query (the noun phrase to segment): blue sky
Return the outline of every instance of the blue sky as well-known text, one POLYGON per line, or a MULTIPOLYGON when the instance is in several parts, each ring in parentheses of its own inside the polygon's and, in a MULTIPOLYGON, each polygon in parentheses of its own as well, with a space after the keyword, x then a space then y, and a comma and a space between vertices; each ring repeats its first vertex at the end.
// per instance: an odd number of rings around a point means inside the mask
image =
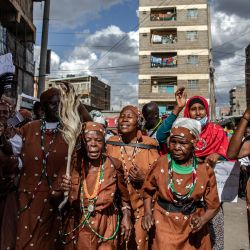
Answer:
MULTIPOLYGON (((137 14, 138 6, 138 0, 51 0, 51 17, 49 39, 49 48, 53 50, 52 57, 52 71, 51 76, 60 76, 68 74, 89 74, 96 75, 104 81, 110 84, 112 89, 112 108, 119 109, 121 105, 130 104, 137 104, 138 76, 138 35, 138 18, 137 14), (123 66, 124 65, 130 65, 132 66, 115 69, 104 70, 99 68, 123 66), (111 47, 122 39, 120 45, 109 51, 111 47), (52 45, 65 45, 63 46, 50 46, 52 45)), ((244 68, 245 58, 244 50, 250 41, 250 9, 249 0, 222 0, 218 1, 212 0, 211 4, 212 40, 213 38, 216 88, 217 104, 221 106, 228 104, 228 90, 237 85, 245 83, 244 68)), ((35 51, 35 60, 39 61, 39 46, 41 38, 42 3, 36 3, 34 13, 34 20, 37 27, 37 45, 35 51)))
MULTIPOLYGON (((82 22, 80 20, 75 22, 77 23, 76 27, 69 26, 67 25, 63 26, 63 18, 53 15, 53 4, 51 7, 49 42, 49 45, 68 45, 64 47, 60 46, 50 46, 50 48, 61 56, 66 55, 68 50, 70 53, 70 46, 78 45, 79 41, 79 37, 83 38, 96 31, 101 30, 111 25, 115 25, 125 32, 138 29, 138 18, 136 12, 138 8, 138 1, 132 0, 126 0, 126 1, 118 3, 107 9, 104 9, 98 13, 98 16, 91 18, 91 13, 89 19, 82 22), (77 34, 71 34, 75 32, 77 34), (65 34, 58 34, 63 33, 65 34)), ((39 17, 34 17, 35 24, 37 28, 37 35, 36 44, 40 45, 41 41, 42 19, 42 6, 39 2, 36 9, 37 13, 39 13, 39 17)), ((81 5, 80 8, 84 8, 84 4, 81 5)))

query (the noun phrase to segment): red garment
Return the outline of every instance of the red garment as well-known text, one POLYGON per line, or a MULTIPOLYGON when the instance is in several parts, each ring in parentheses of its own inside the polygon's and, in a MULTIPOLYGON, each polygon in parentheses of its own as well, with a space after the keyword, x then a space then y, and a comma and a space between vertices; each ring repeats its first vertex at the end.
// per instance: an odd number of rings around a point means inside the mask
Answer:
MULTIPOLYGON (((202 129, 202 131, 200 135, 200 139, 196 147, 199 149, 195 151, 195 153, 197 157, 205 157, 211 154, 216 153, 220 154, 220 155, 226 159, 228 159, 226 155, 227 150, 229 143, 226 134, 221 126, 217 124, 210 122, 209 121, 202 129)), ((204 104, 207 113, 208 119, 208 121, 210 120, 209 107, 207 100, 201 96, 193 96, 193 97, 189 99, 186 105, 186 107, 184 111, 184 117, 190 118, 189 107, 189 105, 190 101, 196 98, 200 99, 204 104)))

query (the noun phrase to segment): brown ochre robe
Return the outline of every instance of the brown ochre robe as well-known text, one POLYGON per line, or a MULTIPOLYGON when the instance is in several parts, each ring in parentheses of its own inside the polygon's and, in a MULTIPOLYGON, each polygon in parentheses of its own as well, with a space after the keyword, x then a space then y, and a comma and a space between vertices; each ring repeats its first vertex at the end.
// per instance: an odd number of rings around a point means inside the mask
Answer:
POLYGON ((66 173, 67 151, 68 147, 63 138, 59 130, 54 138, 52 133, 47 130, 45 133, 45 151, 49 150, 49 154, 46 166, 48 178, 42 173, 43 163, 42 165, 43 155, 41 145, 41 130, 40 128, 41 122, 38 120, 29 123, 20 129, 20 133, 23 143, 21 154, 23 165, 19 187, 19 211, 21 211, 29 202, 40 179, 40 177, 42 182, 37 191, 34 199, 31 203, 29 208, 20 213, 18 217, 17 230, 16 250, 27 249, 45 250, 46 249, 61 249, 57 247, 60 223, 60 217, 58 217, 57 209, 51 202, 55 191, 59 192, 60 176, 66 173), (53 137, 55 142, 49 146, 49 145, 53 137), (50 182, 52 186, 50 189, 48 182, 50 182))
POLYGON ((0 148, 0 250, 11 249, 15 249, 16 234, 16 230, 17 206, 17 176, 19 171, 18 166, 18 160, 16 156, 7 156, 0 148))
MULTIPOLYGON (((149 238, 148 233, 142 229, 141 224, 142 217, 144 216, 144 209, 143 202, 142 185, 138 188, 134 186, 131 182, 127 183, 127 188, 130 195, 130 199, 133 211, 132 214, 133 230, 127 247, 132 250, 137 249, 148 250, 149 238)), ((159 155, 157 149, 148 149, 138 148, 135 157, 134 161, 135 165, 139 167, 144 173, 146 175, 154 162, 158 159, 159 155)), ((107 144, 107 154, 118 159, 122 161, 121 148, 121 146, 116 146, 107 144)), ((137 140, 138 138, 138 143, 155 146, 158 146, 156 140, 151 138, 147 136, 142 135, 140 131, 138 131, 137 140)), ((131 160, 124 152, 124 159, 128 172, 133 165, 131 160)), ((112 141, 116 142, 120 141, 119 136, 114 136, 109 138, 109 141, 112 141)), ((125 172, 125 167, 123 162, 122 163, 125 172)), ((126 248, 123 244, 122 249, 126 248)))
MULTIPOLYGON (((124 181, 124 172, 120 161, 111 157, 106 157, 104 165, 104 176, 100 187, 100 191, 95 206, 95 210, 91 215, 88 221, 91 227, 99 234, 107 238, 113 235, 116 229, 117 223, 117 218, 118 210, 121 210, 121 201, 129 202, 129 194, 124 181)), ((72 187, 69 196, 69 200, 65 210, 68 215, 64 217, 63 230, 64 234, 72 231, 84 217, 81 210, 81 199, 80 195, 82 183, 82 163, 81 156, 78 154, 77 160, 73 161, 73 166, 71 175, 72 187)), ((62 239, 65 241, 63 249, 92 250, 112 250, 117 249, 117 239, 120 234, 120 230, 112 240, 103 240, 93 233, 87 224, 77 230, 77 236, 74 241, 71 237, 75 234, 70 234, 62 239)), ((97 171, 95 172, 87 173, 86 177, 86 181, 89 194, 92 194, 94 189, 97 178, 97 171)), ((84 204, 86 213, 89 203, 83 190, 84 204)))
MULTIPOLYGON (((167 211, 156 202, 154 206, 155 232, 152 249, 155 250, 161 250, 165 249, 172 250, 180 249, 185 250, 189 250, 198 249, 207 250, 211 249, 211 245, 209 232, 207 224, 199 231, 193 234, 190 225, 191 219, 193 215, 202 216, 206 212, 204 207, 197 208, 194 213, 187 215, 180 212, 171 212, 167 211)), ((197 169, 197 182, 194 190, 189 199, 194 201, 194 202, 203 200, 204 203, 207 209, 218 209, 220 204, 218 195, 215 175, 213 169, 205 164, 198 164, 197 169)), ((169 163, 166 155, 160 157, 154 165, 148 175, 144 183, 143 192, 144 190, 144 199, 151 197, 157 192, 159 196, 156 198, 173 204, 173 197, 169 192, 167 187, 168 185, 168 165, 169 163)), ((192 183, 192 173, 188 174, 178 174, 174 172, 175 187, 176 191, 182 194, 186 194, 186 187, 192 183)))

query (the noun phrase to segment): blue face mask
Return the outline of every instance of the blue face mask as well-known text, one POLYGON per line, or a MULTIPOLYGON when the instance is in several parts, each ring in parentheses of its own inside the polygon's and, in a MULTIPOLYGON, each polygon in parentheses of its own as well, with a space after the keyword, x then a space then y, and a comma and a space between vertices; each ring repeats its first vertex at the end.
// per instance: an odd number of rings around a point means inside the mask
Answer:
POLYGON ((208 118, 207 116, 206 116, 201 119, 196 121, 199 121, 201 125, 201 127, 203 127, 207 124, 208 118))

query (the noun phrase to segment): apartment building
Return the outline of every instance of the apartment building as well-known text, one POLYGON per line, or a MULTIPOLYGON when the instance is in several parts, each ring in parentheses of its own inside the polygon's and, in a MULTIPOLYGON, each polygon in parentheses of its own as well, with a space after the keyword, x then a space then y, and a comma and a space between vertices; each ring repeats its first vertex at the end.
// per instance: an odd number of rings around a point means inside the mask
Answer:
POLYGON ((55 86, 63 82, 67 82, 71 83, 74 87, 77 93, 81 95, 81 101, 86 105, 87 105, 89 110, 95 109, 100 110, 110 110, 110 97, 111 87, 100 80, 97 77, 93 76, 71 76, 67 77, 58 79, 52 79, 48 81, 46 81, 46 87, 45 85, 46 90, 47 88, 55 86))
POLYGON ((174 106, 175 98, 174 93, 178 87, 182 86, 186 88, 188 97, 195 95, 203 95, 209 102, 209 72, 210 50, 210 34, 209 8, 207 0, 174 0, 170 1, 154 0, 140 0, 139 11, 139 21, 140 25, 139 32, 139 99, 138 101, 141 108, 145 103, 152 101, 157 102, 162 114, 171 112, 174 106))
POLYGON ((229 91, 230 105, 230 115, 242 115, 244 112, 246 108, 246 89, 245 85, 241 85, 243 86, 237 86, 233 88, 229 91))
POLYGON ((13 94, 15 98, 19 94, 24 93, 28 95, 33 95, 34 76, 34 72, 35 66, 33 58, 33 47, 35 40, 36 33, 36 29, 33 23, 33 2, 42 0, 5 0, 0 2, 0 55, 11 53, 13 57, 13 62, 15 66, 15 72, 17 80, 17 84, 16 89, 13 94))

